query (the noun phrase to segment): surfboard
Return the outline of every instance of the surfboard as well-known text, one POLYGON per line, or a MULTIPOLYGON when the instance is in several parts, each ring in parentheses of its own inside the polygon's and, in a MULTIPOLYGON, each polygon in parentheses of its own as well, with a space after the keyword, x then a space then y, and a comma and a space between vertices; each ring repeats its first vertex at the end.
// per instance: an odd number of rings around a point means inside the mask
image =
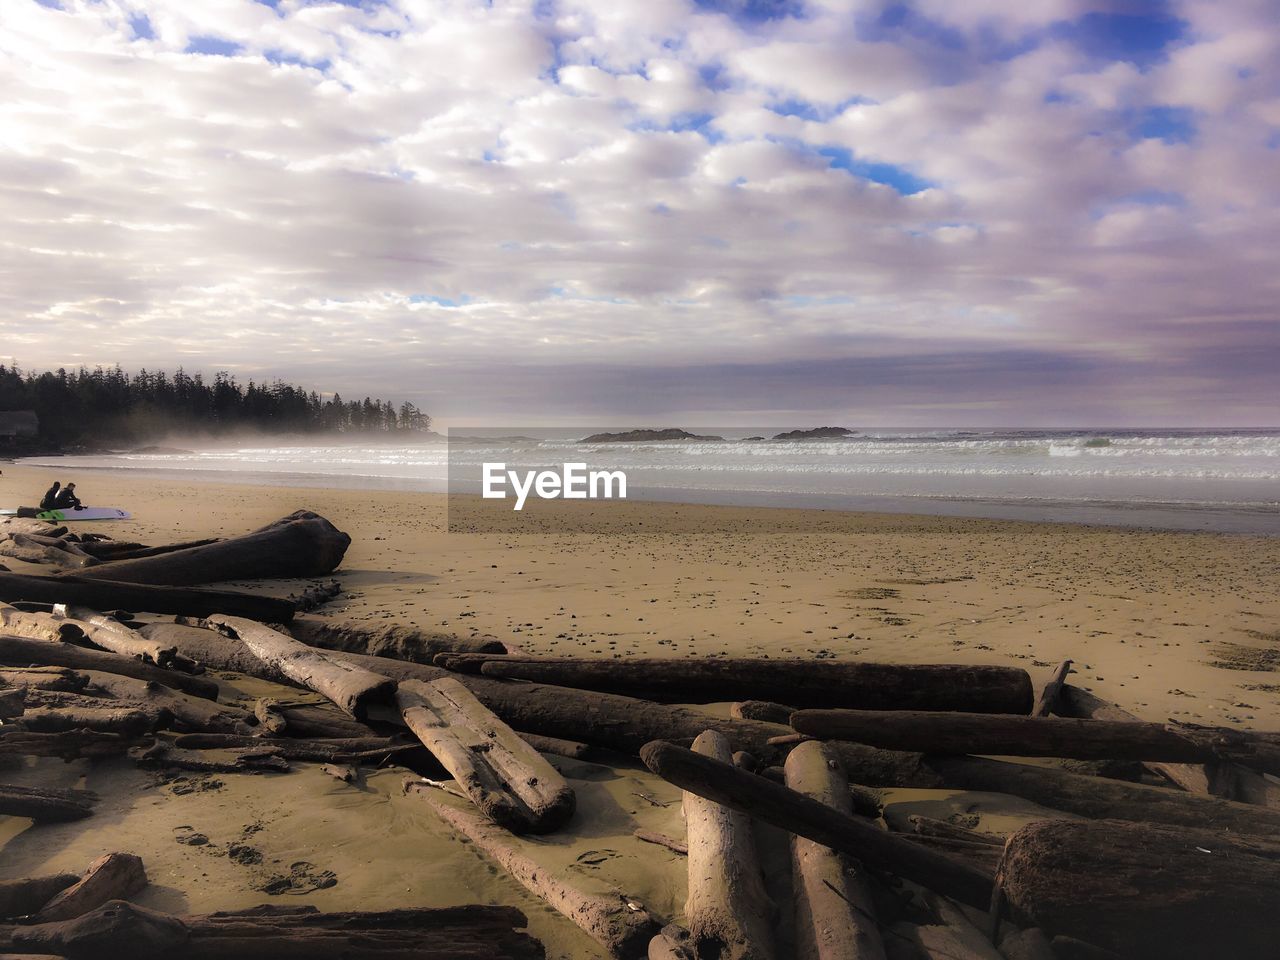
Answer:
POLYGON ((22 516, 58 522, 97 520, 114 520, 131 519, 131 514, 127 511, 117 508, 101 507, 85 507, 77 510, 73 509, 40 511, 36 508, 20 507, 16 509, 0 510, 0 516, 22 516))

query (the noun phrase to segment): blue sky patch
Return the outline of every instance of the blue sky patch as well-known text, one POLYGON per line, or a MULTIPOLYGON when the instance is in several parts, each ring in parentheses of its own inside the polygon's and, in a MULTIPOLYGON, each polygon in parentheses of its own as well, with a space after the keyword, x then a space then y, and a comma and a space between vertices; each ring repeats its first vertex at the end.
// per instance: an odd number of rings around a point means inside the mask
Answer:
POLYGON ((429 303, 448 308, 458 308, 474 302, 472 296, 464 294, 460 297, 452 298, 437 295, 415 294, 408 297, 409 303, 429 303))
POLYGON ((328 71, 332 65, 331 61, 327 58, 317 61, 309 61, 300 56, 277 49, 270 49, 263 52, 264 58, 274 65, 293 65, 318 70, 322 72, 328 71))
POLYGON ((243 49, 242 45, 236 42, 213 36, 195 36, 190 39, 185 52, 206 55, 230 57, 239 54, 243 49))
POLYGON ((1142 15, 1090 13, 1074 21, 1057 25, 1049 31, 1051 36, 1070 42, 1087 55, 1107 60, 1131 62, 1142 68, 1163 61, 1167 48, 1185 35, 1186 23, 1171 14, 1166 2, 1148 3, 1151 12, 1142 15))
POLYGON ((137 14, 130 17, 128 21, 132 35, 132 39, 144 39, 149 40, 155 38, 155 34, 149 19, 145 14, 137 14))
POLYGON ((1141 112, 1134 126, 1134 135, 1140 139, 1159 139, 1167 143, 1189 143, 1195 138, 1196 130, 1193 113, 1190 109, 1166 106, 1153 106, 1141 112))
POLYGON ((841 147, 821 147, 816 152, 828 159, 832 168, 844 170, 858 177, 888 186, 903 195, 912 195, 934 186, 931 182, 919 177, 902 167, 891 164, 870 162, 856 158, 849 149, 841 147))

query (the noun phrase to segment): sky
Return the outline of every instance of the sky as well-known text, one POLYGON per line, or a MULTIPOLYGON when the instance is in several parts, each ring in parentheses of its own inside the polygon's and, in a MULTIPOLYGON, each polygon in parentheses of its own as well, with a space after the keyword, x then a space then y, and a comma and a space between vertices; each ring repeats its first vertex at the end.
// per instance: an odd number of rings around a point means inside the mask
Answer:
POLYGON ((284 378, 320 390, 414 401, 445 423, 536 424, 1266 425, 1280 424, 1280 9, 1273 0, 914 0, 606 0, 314 2, 278 0, 6 0, 0 34, 0 358, 33 369, 87 365, 231 371, 242 381, 284 378))

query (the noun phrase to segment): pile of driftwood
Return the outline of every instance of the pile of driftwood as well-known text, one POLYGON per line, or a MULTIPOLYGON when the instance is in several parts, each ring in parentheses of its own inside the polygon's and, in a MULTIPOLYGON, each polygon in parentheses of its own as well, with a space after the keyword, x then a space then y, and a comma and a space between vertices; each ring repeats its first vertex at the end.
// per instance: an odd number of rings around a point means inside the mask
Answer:
MULTIPOLYGON (((339 779, 353 779, 358 765, 396 763, 416 773, 405 787, 518 881, 620 958, 779 958, 785 956, 755 844, 761 823, 790 833, 795 956, 825 960, 880 958, 1268 957, 1274 955, 1272 908, 1280 896, 1280 735, 1144 722, 1068 683, 1068 661, 1037 696, 1027 672, 1009 667, 722 658, 708 661, 536 659, 494 642, 364 626, 296 613, 301 602, 189 588, 203 579, 328 575, 340 561, 348 539, 320 517, 302 512, 240 539, 115 551, 59 532, 14 548, 98 552, 94 562, 49 578, 0 573, 0 753, 90 759, 127 753, 141 764, 186 769, 283 774, 293 762, 320 762, 339 779), (682 791, 687 837, 641 836, 687 855, 688 897, 681 925, 666 923, 625 891, 582 890, 569 875, 543 869, 512 836, 572 830, 576 795, 547 756, 581 757, 593 749, 631 755, 682 791), (884 817, 880 788, 919 788, 1001 793, 1038 803, 1045 816, 1005 837, 922 817, 884 817), (242 673, 320 694, 329 705, 263 698, 249 707, 222 702, 205 669, 242 673), (728 719, 695 705, 732 701, 728 719), (1031 764, 993 757, 1060 758, 1031 764)), ((316 944, 315 956, 353 956, 352 939, 415 956, 535 957, 536 943, 510 932, 522 919, 512 911, 328 915, 261 910, 253 914, 171 918, 122 902, 129 894, 114 893, 73 917, 37 920, 45 906, 26 911, 8 941, 21 950, 82 956, 104 944, 144 956, 254 956, 243 943, 316 944), (488 946, 429 953, 465 930, 482 932, 488 946)), ((0 787, 0 812, 46 820, 89 816, 96 798, 82 791, 37 791, 0 787)))

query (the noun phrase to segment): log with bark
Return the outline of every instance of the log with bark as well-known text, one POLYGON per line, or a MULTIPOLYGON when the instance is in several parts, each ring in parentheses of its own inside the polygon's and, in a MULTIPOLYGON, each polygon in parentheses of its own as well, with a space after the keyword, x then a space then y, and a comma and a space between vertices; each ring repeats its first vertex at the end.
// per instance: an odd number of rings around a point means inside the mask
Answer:
POLYGON ((64 873, 47 876, 0 881, 0 917, 12 919, 26 916, 36 913, 54 896, 69 887, 80 879, 78 875, 70 873, 64 873))
POLYGON ((868 868, 896 874, 973 906, 986 907, 990 901, 992 885, 990 876, 877 828, 856 817, 841 813, 818 801, 717 760, 700 755, 670 743, 655 741, 641 749, 641 758, 651 771, 685 790, 748 814, 752 817, 859 859, 868 868))
MULTIPOLYGON (((776 909, 765 891, 749 815, 686 791, 682 796, 688 847, 688 894, 685 906, 686 926, 697 954, 736 960, 765 960, 776 956, 773 940, 773 915, 776 909)), ((731 752, 726 737, 714 731, 706 731, 693 741, 693 752, 731 766, 731 752)))
POLYGON ((156 683, 207 699, 217 699, 218 684, 209 679, 160 668, 133 658, 76 646, 72 644, 0 635, 0 663, 16 668, 41 667, 57 667, 80 671, 99 671, 156 683))
MULTIPOLYGON (((1280 785, 1253 770, 1229 761, 1217 761, 1204 764, 1188 764, 1153 762, 1146 765, 1151 771, 1190 792, 1276 808, 1280 808, 1280 785)), ((1077 686, 1065 684, 1060 694, 1058 712, 1065 716, 1088 719, 1119 721, 1137 721, 1137 716, 1077 686)))
MULTIPOLYGON (((92 579, 64 574, 53 577, 41 577, 5 572, 0 574, 0 601, 11 603, 18 601, 77 604, 100 610, 126 609, 136 612, 206 616, 218 613, 241 616, 266 622, 288 623, 294 615, 294 605, 290 601, 240 592, 125 583, 102 577, 92 579)), ((112 569, 112 565, 106 564, 94 569, 100 573, 112 569)))
POLYGON ((1183 763, 1230 760, 1264 772, 1280 773, 1280 734, 1133 721, 907 711, 803 710, 792 715, 792 727, 807 736, 856 742, 884 748, 956 755, 965 754, 1161 761, 1183 763))
POLYGON ((419 743, 394 738, 306 739, 257 737, 228 734, 185 734, 174 739, 174 747, 187 750, 219 750, 241 748, 270 747, 285 759, 320 762, 324 763, 379 762, 392 757, 423 750, 419 743))
POLYGON ((1227 834, 1217 831, 1118 822, 1043 821, 1026 826, 1010 837, 997 879, 1014 921, 1101 945, 1127 958, 1197 959, 1209 957, 1271 958, 1276 952, 1276 911, 1280 904, 1280 842, 1272 837, 1227 834))
MULTIPOLYGON (((791 840, 797 960, 885 960, 884 948, 879 935, 868 883, 860 864, 823 845, 795 835, 791 840)), ((811 740, 792 750, 785 763, 788 787, 849 817, 853 813, 848 781, 837 758, 825 745, 811 740)))
POLYGON ((243 643, 248 650, 274 670, 293 682, 323 695, 353 717, 363 720, 370 705, 389 700, 396 684, 386 677, 324 654, 286 635, 248 619, 218 615, 206 619, 208 626, 243 643))
MULTIPOLYGON (((929 756, 838 742, 834 747, 851 780, 863 785, 1004 792, 1080 816, 1212 826, 1236 830, 1280 829, 1280 813, 1162 788, 1114 781, 1048 768, 974 757, 929 756)), ((724 732, 736 749, 748 749, 766 763, 780 762, 785 752, 768 744, 768 739, 788 732, 789 728, 764 722, 718 718, 690 707, 654 703, 616 695, 531 683, 513 683, 477 676, 454 674, 429 666, 335 651, 328 655, 396 679, 432 680, 454 675, 502 720, 517 730, 573 739, 634 755, 649 740, 690 741, 705 729, 724 732)), ((188 630, 173 640, 180 651, 214 668, 236 670, 269 679, 277 679, 238 644, 209 630, 188 630)))
POLYGON ((919 665, 786 659, 721 658, 697 660, 677 659, 596 659, 442 654, 436 658, 437 665, 478 669, 484 675, 636 696, 660 702, 684 703, 775 699, 801 707, 853 707, 891 710, 910 709, 1027 714, 1032 705, 1032 687, 1028 674, 1020 668, 948 664, 919 665))
POLYGON ((50 822, 66 822, 85 818, 93 814, 92 804, 98 797, 90 791, 49 788, 26 787, 13 784, 0 784, 0 815, 30 818, 37 823, 50 822))
POLYGON ((519 929, 528 924, 524 915, 513 907, 472 906, 359 913, 319 913, 314 907, 284 908, 264 906, 243 911, 176 917, 117 899, 74 919, 13 929, 9 936, 16 948, 80 960, 127 957, 143 960, 348 960, 384 957, 392 960, 540 960, 545 955, 540 943, 519 929))
POLYGON ((454 778, 479 809, 492 820, 514 832, 549 833, 568 822, 577 806, 573 789, 547 761, 452 677, 430 682, 406 681, 399 685, 395 700, 406 724, 454 778))
POLYGON ((319 515, 305 511, 298 512, 242 536, 153 556, 109 562, 81 571, 79 576, 86 579, 102 579, 125 583, 177 586, 260 578, 300 578, 321 576, 331 573, 340 563, 350 543, 350 537, 319 515))
POLYGON ((66 760, 86 758, 90 759, 120 755, 137 743, 133 740, 116 734, 79 729, 53 733, 36 733, 11 725, 2 725, 0 729, 0 756, 33 756, 56 757, 66 760))
POLYGON ((135 895, 147 886, 148 880, 141 858, 133 854, 114 852, 103 856, 91 863, 79 880, 50 899, 34 917, 36 923, 46 923, 66 920, 80 916, 112 900, 125 900, 135 895))
POLYGON ((310 646, 331 650, 351 652, 392 658, 412 662, 430 664, 436 654, 447 651, 485 653, 506 653, 506 646, 492 637, 472 637, 424 631, 416 627, 397 624, 371 625, 356 621, 334 619, 315 616, 295 616, 288 630, 297 639, 310 646))
POLYGON ((547 870, 522 850, 519 842, 504 830, 468 809, 461 808, 447 801, 441 791, 425 784, 409 782, 404 789, 424 800, 444 822, 471 840, 479 850, 502 867, 519 883, 577 925, 603 947, 608 955, 619 960, 638 960, 645 955, 648 942, 658 932, 658 925, 639 902, 597 881, 592 881, 595 890, 579 887, 582 878, 547 870))

